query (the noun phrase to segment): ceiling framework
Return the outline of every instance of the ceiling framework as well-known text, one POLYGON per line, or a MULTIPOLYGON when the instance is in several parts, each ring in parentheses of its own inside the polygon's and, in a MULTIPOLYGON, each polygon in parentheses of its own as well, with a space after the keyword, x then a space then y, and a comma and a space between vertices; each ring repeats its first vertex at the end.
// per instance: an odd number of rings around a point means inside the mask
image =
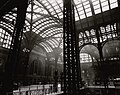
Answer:
MULTIPOLYGON (((45 48, 46 52, 52 52, 54 48, 58 47, 63 48, 62 45, 61 41, 63 36, 63 24, 62 26, 63 20, 63 0, 50 0, 52 1, 46 0, 31 0, 30 2, 29 0, 29 5, 27 10, 26 17, 25 25, 24 30, 24 38, 23 43, 27 42, 29 38, 30 39, 34 41, 31 41, 35 43, 34 47, 36 44, 45 48), (37 35, 31 35, 35 33, 37 35), (30 32, 31 33, 26 33, 26 32, 30 32)), ((118 29, 119 25, 118 20, 119 22, 119 16, 117 15, 119 12, 118 4, 117 0, 74 0, 75 6, 75 17, 77 29, 77 32, 79 32, 79 46, 91 43, 98 43, 94 26, 96 26, 94 23, 94 20, 93 15, 94 15, 96 19, 97 27, 98 31, 100 35, 100 43, 110 40, 118 39, 118 29), (93 14, 93 11, 94 11, 95 14, 93 14)), ((16 13, 17 9, 15 8, 14 8, 1 19, 0 24, 1 29, 0 34, 1 36, 5 33, 2 31, 6 31, 8 36, 9 36, 8 39, 11 38, 12 33, 14 28, 14 25, 16 21, 16 13)), ((2 46, 6 48, 10 48, 8 44, 12 41, 11 40, 7 41, 5 41, 4 37, 1 37, 0 41, 3 44, 0 44, 2 46)), ((24 43, 23 48, 26 47, 24 43)))
MULTIPOLYGON (((26 6, 22 7, 19 7, 19 3, 14 1, 15 0, 3 0, 1 1, 0 2, 0 46, 6 48, 13 50, 14 51, 10 54, 14 54, 9 57, 8 63, 10 59, 10 63, 12 64, 6 65, 4 85, 7 91, 12 91, 12 88, 13 84, 11 80, 8 84, 7 80, 8 81, 13 79, 8 76, 14 74, 14 69, 11 70, 12 67, 13 69, 18 60, 16 55, 18 55, 19 47, 22 39, 22 46, 21 44, 23 51, 24 49, 28 50, 27 52, 31 51, 36 45, 42 47, 46 50, 47 53, 53 52, 54 53, 62 53, 56 50, 58 50, 63 51, 59 48, 63 48, 63 16, 63 0, 29 0, 29 2, 28 9, 27 6, 27 0, 26 0, 26 4, 21 1, 22 4, 26 6), (27 12, 22 10, 23 9, 27 7, 27 12), (22 35, 22 29, 24 33, 23 38, 22 35), (18 24, 17 28, 14 26, 18 24), (26 19, 24 18, 26 13, 26 19), (25 25, 23 25, 24 23, 24 19, 25 21, 25 25), (14 7, 17 6, 18 8, 14 7), (24 12, 23 14, 20 13, 24 12)), ((66 66, 64 66, 66 74, 66 77, 64 81, 66 81, 65 88, 66 93, 74 93, 78 94, 77 89, 79 92, 80 81, 79 76, 80 71, 78 71, 79 65, 79 52, 77 48, 76 49, 77 43, 74 41, 76 41, 74 37, 76 33, 79 33, 79 47, 83 47, 81 52, 83 53, 90 54, 88 55, 83 54, 82 56, 87 57, 88 57, 89 61, 93 60, 95 57, 99 59, 100 58, 101 60, 101 56, 107 58, 111 57, 110 60, 114 60, 119 59, 120 47, 119 48, 120 43, 119 39, 120 35, 120 16, 117 14, 120 14, 120 9, 118 5, 120 5, 119 0, 74 0, 75 12, 75 21, 77 22, 72 22, 69 17, 71 15, 67 16, 69 13, 65 13, 67 20, 65 23, 67 27, 68 23, 71 26, 72 23, 76 23, 77 31, 78 32, 74 33, 75 26, 73 27, 66 28, 72 33, 64 34, 66 36, 67 34, 68 39, 64 37, 64 41, 67 41, 64 44, 67 48, 64 52, 64 58, 66 58, 66 66), (91 46, 91 44, 97 44, 97 47, 91 46), (114 44, 114 48, 112 47, 114 44), (94 53, 92 52, 90 51, 94 51, 94 53), (92 58, 90 56, 92 54, 92 58), (103 51, 103 56, 102 54, 103 51)), ((74 12, 72 11, 70 10, 70 12, 74 12)), ((26 67, 27 69, 27 64, 26 67)))
POLYGON ((9 25, 13 26, 13 25, 15 26, 9 29, 14 30, 9 34, 8 33, 10 33, 6 31, 1 28, 1 33, 0 33, 2 38, 0 38, 1 43, 2 42, 1 46, 3 46, 7 48, 10 48, 6 61, 4 67, 4 71, 2 77, 3 77, 2 82, 1 80, 2 86, 1 91, 2 95, 5 95, 10 92, 14 92, 13 91, 14 84, 13 84, 15 80, 14 77, 16 76, 15 71, 16 73, 16 65, 18 62, 19 54, 20 50, 20 46, 22 38, 24 22, 25 22, 26 12, 28 4, 28 0, 21 0, 21 2, 17 1, 10 0, 5 2, 3 1, 1 1, 0 4, 2 3, 4 4, 0 6, 0 17, 1 21, 0 24, 4 26, 9 26, 8 28, 11 26, 9 25), (14 20, 10 21, 6 20, 9 18, 7 16, 5 20, 3 16, 4 15, 11 9, 16 7, 17 9, 17 14, 16 21, 14 24, 14 20), (7 24, 5 23, 6 21, 7 23, 7 24), (10 34, 13 33, 11 34, 13 35, 10 35, 10 34), (11 37, 11 36, 12 36, 12 40, 11 37), (6 10, 7 9, 9 10, 6 10))

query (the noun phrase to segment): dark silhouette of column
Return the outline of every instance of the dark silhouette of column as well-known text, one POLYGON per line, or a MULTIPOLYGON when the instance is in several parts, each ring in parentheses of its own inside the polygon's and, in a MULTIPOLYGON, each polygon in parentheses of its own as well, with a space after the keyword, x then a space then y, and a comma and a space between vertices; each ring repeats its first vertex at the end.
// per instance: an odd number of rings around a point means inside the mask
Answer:
MULTIPOLYGON (((19 0, 16 1, 17 5, 16 3, 17 11, 17 15, 16 22, 14 30, 12 37, 12 40, 10 49, 7 61, 5 65, 5 69, 3 70, 5 70, 4 74, 4 78, 2 88, 2 94, 0 95, 6 95, 10 92, 13 92, 14 85, 13 85, 15 80, 16 74, 16 67, 19 59, 20 47, 22 38, 23 30, 24 23, 26 15, 26 12, 28 4, 28 0, 21 0, 19 3, 19 0)), ((13 95, 12 93, 8 95, 13 95)))
POLYGON ((80 85, 81 85, 80 82, 80 69, 79 54, 78 37, 79 36, 77 32, 76 31, 75 21, 74 4, 73 0, 63 0, 64 5, 63 10, 64 10, 63 13, 63 39, 64 43, 63 41, 64 47, 64 95, 79 95, 80 85))

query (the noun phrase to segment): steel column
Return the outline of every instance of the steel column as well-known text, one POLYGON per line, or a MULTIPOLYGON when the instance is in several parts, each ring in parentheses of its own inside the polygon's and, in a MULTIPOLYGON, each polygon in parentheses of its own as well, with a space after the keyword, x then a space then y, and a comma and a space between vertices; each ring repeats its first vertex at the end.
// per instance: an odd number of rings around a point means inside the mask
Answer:
POLYGON ((80 86, 80 74, 79 59, 79 52, 78 48, 79 50, 78 43, 78 34, 76 32, 75 23, 74 8, 74 4, 72 0, 63 0, 64 5, 63 10, 64 10, 63 13, 63 32, 64 48, 64 95, 77 95, 79 94, 80 86))
MULTIPOLYGON (((26 15, 26 12, 28 4, 28 0, 22 0, 19 2, 20 1, 16 1, 17 3, 16 8, 17 6, 17 13, 16 24, 14 30, 14 32, 12 38, 11 46, 10 51, 8 57, 7 63, 5 65, 5 70, 3 84, 2 91, 2 95, 7 95, 8 93, 13 91, 14 85, 13 85, 15 80, 16 74, 16 68, 18 61, 19 57, 18 59, 20 49, 21 39, 22 41, 23 28, 26 15)), ((12 93, 8 95, 13 95, 12 93)))

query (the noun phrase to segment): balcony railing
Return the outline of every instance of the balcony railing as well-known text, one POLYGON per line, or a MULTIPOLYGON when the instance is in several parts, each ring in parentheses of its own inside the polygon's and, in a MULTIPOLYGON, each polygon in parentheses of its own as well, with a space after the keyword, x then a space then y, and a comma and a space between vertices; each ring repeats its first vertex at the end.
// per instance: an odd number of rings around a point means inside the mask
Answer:
POLYGON ((18 90, 14 90, 14 91, 7 94, 7 95, 11 95, 12 92, 13 94, 14 95, 57 95, 62 93, 61 88, 62 87, 58 87, 58 91, 57 92, 53 92, 53 84, 48 84, 44 85, 33 85, 21 87, 20 86, 18 90))

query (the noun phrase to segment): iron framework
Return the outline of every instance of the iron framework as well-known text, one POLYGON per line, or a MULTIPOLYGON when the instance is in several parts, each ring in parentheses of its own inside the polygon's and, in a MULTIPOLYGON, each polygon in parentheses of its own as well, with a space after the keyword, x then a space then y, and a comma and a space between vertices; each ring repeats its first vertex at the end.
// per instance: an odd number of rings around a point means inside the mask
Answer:
POLYGON ((64 34, 63 32, 64 46, 64 94, 67 95, 77 95, 79 94, 80 84, 80 73, 79 58, 78 43, 78 37, 75 26, 75 22, 74 9, 74 5, 72 0, 64 0, 64 5, 63 9, 64 7, 63 18, 63 27, 64 31, 63 29, 64 34))

